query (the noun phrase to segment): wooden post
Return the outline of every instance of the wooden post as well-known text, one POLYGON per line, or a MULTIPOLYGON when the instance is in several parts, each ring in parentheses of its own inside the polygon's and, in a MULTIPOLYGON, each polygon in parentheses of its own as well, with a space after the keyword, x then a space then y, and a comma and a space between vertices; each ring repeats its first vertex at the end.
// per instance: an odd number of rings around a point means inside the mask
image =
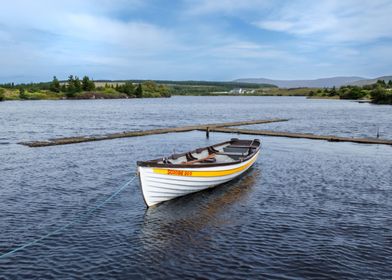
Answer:
POLYGON ((209 127, 207 127, 206 130, 206 138, 209 139, 209 127))

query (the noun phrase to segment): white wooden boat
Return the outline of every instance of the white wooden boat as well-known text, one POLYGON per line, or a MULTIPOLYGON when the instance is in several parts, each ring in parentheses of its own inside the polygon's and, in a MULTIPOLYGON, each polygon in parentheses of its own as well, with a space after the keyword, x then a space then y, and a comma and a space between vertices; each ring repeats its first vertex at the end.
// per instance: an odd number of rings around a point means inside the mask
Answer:
POLYGON ((211 146, 197 149, 193 151, 185 153, 172 155, 167 158, 163 158, 147 161, 137 161, 138 171, 143 196, 147 206, 151 206, 172 199, 219 185, 227 182, 239 176, 251 167, 256 160, 260 152, 261 144, 258 139, 250 140, 230 139, 232 140, 211 146))

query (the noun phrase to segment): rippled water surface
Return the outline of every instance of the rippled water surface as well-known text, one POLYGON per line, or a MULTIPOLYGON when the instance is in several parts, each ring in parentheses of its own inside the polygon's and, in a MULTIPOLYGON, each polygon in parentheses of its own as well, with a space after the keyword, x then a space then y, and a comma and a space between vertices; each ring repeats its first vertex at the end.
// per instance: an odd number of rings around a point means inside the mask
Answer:
POLYGON ((258 125, 257 128, 326 134, 373 137, 380 129, 381 137, 392 139, 392 106, 378 106, 347 101, 307 100, 303 98, 267 97, 176 97, 169 99, 11 102, 0 102, 0 254, 40 237, 76 219, 80 220, 69 227, 32 246, 0 260, 0 279, 63 279, 84 278, 88 279, 175 278, 242 278, 297 279, 310 278, 361 279, 392 279, 392 146, 370 145, 268 137, 262 137, 263 152, 253 168, 238 180, 213 189, 181 198, 147 210, 136 181, 102 208, 81 219, 80 214, 100 203, 134 175, 136 161, 153 158, 226 140, 237 135, 213 133, 208 141, 201 132, 169 134, 42 148, 29 148, 16 144, 20 141, 65 136, 92 134, 202 123, 281 117, 290 118, 290 122, 258 125))

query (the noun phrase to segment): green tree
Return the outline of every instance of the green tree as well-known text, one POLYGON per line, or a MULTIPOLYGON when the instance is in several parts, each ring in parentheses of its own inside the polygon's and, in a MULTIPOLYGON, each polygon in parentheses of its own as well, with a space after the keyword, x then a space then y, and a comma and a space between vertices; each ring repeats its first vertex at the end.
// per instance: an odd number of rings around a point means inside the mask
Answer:
POLYGON ((5 99, 5 90, 2 88, 0 88, 0 101, 4 101, 5 99))
POLYGON ((377 80, 376 85, 380 85, 381 87, 386 88, 387 86, 384 80, 377 80))
POLYGON ((366 91, 362 90, 362 88, 358 86, 345 86, 347 87, 342 87, 339 92, 339 95, 341 99, 359 99, 365 96, 366 95, 366 91))
POLYGON ((54 92, 60 92, 61 87, 60 84, 60 83, 56 76, 54 76, 52 81, 50 85, 50 90, 54 92))
POLYGON ((82 90, 82 85, 80 80, 79 77, 75 76, 74 81, 73 80, 74 84, 75 92, 81 92, 82 90))
POLYGON ((82 88, 84 91, 88 91, 89 90, 89 86, 90 80, 88 76, 84 76, 81 83, 82 83, 82 88))
POLYGON ((74 77, 75 76, 71 75, 68 77, 67 86, 67 92, 66 94, 67 98, 73 98, 75 95, 76 91, 75 86, 75 82, 74 77))
POLYGON ((160 95, 164 97, 170 97, 171 95, 168 87, 163 85, 159 85, 159 89, 158 87, 160 95))
POLYGON ((82 80, 82 89, 85 91, 91 91, 95 89, 95 83, 91 80, 90 80, 88 76, 84 76, 82 80))
POLYGON ((385 89, 380 85, 378 84, 376 88, 372 90, 370 94, 371 94, 372 101, 375 103, 386 104, 392 104, 392 94, 388 94, 386 89, 385 89))
POLYGON ((135 94, 135 89, 134 85, 130 82, 126 82, 126 83, 120 86, 119 85, 118 91, 124 93, 128 96, 134 96, 135 94))
POLYGON ((137 87, 135 92, 135 96, 138 98, 142 98, 143 96, 143 92, 142 85, 139 83, 137 87))
POLYGON ((366 90, 372 90, 374 88, 373 85, 374 84, 370 85, 363 85, 362 88, 366 90))
POLYGON ((95 83, 93 80, 90 80, 89 86, 89 90, 91 91, 95 89, 96 88, 95 83))
POLYGON ((392 88, 392 80, 389 80, 388 83, 388 88, 392 88))
POLYGON ((28 95, 26 93, 24 88, 22 87, 20 87, 19 90, 19 98, 23 100, 24 100, 28 99, 28 95))
POLYGON ((67 91, 70 93, 75 93, 74 83, 74 79, 73 75, 71 75, 68 77, 67 86, 67 91))
POLYGON ((331 97, 337 95, 336 87, 334 86, 333 86, 329 93, 329 97, 330 95, 331 97))

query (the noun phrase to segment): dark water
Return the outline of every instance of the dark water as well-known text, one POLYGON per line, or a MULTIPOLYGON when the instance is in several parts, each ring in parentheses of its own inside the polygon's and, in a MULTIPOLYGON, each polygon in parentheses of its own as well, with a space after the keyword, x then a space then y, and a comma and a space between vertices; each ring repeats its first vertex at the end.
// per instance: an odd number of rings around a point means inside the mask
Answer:
MULTIPOLYGON (((60 279, 89 278, 93 279, 168 278, 232 278, 307 279, 322 278, 349 279, 392 279, 392 147, 388 146, 263 137, 263 153, 253 168, 240 179, 214 189, 177 199, 146 211, 137 181, 102 208, 61 232, 0 261, 0 279, 60 279)), ((268 125, 292 131, 371 137, 375 126, 379 126, 385 137, 392 139, 392 106, 378 106, 341 101, 306 100, 302 98, 266 98, 242 97, 224 98, 186 97, 169 99, 147 100, 5 102, 0 104, 0 252, 5 252, 60 227, 103 200, 134 175, 136 161, 160 156, 228 139, 234 135, 213 133, 208 141, 201 132, 160 135, 33 149, 18 145, 17 141, 81 134, 98 134, 107 132, 200 123, 278 117, 293 118, 289 123, 268 125)))
POLYGON ((375 137, 379 129, 381 138, 392 139, 392 106, 386 105, 361 104, 354 101, 307 99, 303 97, 175 97, 166 99, 111 100, 51 101, 12 102, 0 103, 0 142, 14 142, 22 140, 35 140, 48 138, 113 132, 208 123, 257 119, 282 118, 290 118, 290 122, 274 123, 247 127, 255 127, 266 129, 357 137, 375 137))

